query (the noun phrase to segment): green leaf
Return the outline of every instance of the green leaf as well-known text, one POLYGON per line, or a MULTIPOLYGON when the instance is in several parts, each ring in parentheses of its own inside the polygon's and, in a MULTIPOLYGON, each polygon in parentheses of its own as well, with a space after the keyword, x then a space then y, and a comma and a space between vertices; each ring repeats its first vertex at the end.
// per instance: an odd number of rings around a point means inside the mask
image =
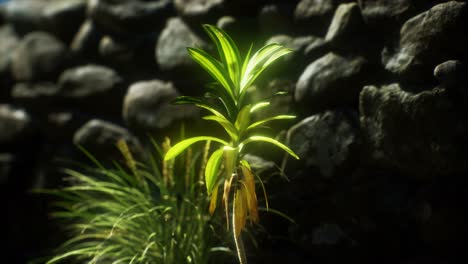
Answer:
POLYGON ((221 148, 212 153, 212 154, 208 160, 206 165, 205 172, 205 180, 208 194, 212 194, 211 193, 217 181, 217 178, 219 171, 220 166, 222 162, 223 154, 224 150, 221 148))
POLYGON ((254 80, 266 69, 269 65, 280 57, 289 53, 293 50, 284 47, 279 44, 273 43, 263 47, 255 53, 249 61, 247 65, 243 70, 240 89, 241 93, 245 91, 247 87, 251 85, 254 80))
POLYGON ((215 137, 205 136, 198 136, 200 137, 195 137, 184 140, 178 143, 169 149, 164 158, 165 161, 173 159, 191 145, 197 142, 207 140, 205 141, 210 140, 218 142, 224 145, 228 145, 229 144, 225 141, 215 137))
POLYGON ((297 159, 299 159, 299 158, 290 148, 276 140, 268 137, 262 136, 252 136, 242 142, 242 146, 245 147, 245 145, 246 145, 252 142, 267 142, 277 146, 278 147, 282 149, 292 156, 297 159))
POLYGON ((244 106, 238 114, 237 117, 235 124, 235 126, 241 135, 244 132, 250 122, 251 117, 250 108, 251 110, 251 105, 246 105, 248 106, 244 106))
MULTIPOLYGON (((239 87, 240 77, 240 62, 241 60, 239 51, 235 43, 228 34, 221 29, 211 25, 206 24, 202 26, 216 45, 220 56, 225 66, 229 73, 230 78, 237 88, 239 87)), ((239 92, 240 91, 235 91, 235 94, 239 92)))
POLYGON ((258 110, 270 105, 270 102, 260 102, 256 104, 251 107, 250 112, 253 113, 257 111, 258 110))
POLYGON ((256 122, 250 125, 247 129, 247 131, 251 130, 266 123, 270 121, 277 120, 283 120, 292 119, 296 118, 296 116, 288 115, 280 115, 276 116, 264 119, 256 122))
POLYGON ((229 94, 233 98, 235 98, 233 92, 235 89, 233 84, 229 77, 229 73, 227 73, 224 67, 220 62, 204 51, 200 49, 194 48, 188 48, 188 52, 192 58, 204 68, 214 79, 220 83, 229 94))
POLYGON ((230 137, 231 137, 232 141, 237 141, 239 136, 238 137, 238 132, 235 126, 225 118, 213 115, 209 115, 211 116, 207 116, 203 117, 203 119, 208 120, 215 121, 217 122, 223 127, 230 137))
POLYGON ((238 148, 234 148, 229 146, 225 146, 223 150, 224 150, 224 166, 226 173, 226 179, 230 179, 235 171, 235 169, 237 165, 237 157, 238 159, 240 149, 238 148))

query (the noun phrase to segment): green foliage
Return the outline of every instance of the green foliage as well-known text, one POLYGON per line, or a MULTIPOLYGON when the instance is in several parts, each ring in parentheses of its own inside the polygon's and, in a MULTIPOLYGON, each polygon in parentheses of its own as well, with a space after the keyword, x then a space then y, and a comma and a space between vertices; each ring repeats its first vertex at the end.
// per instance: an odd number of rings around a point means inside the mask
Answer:
POLYGON ((225 208, 227 224, 229 229, 229 203, 232 202, 232 227, 240 263, 247 263, 240 235, 248 218, 253 222, 258 222, 258 214, 254 175, 247 161, 241 159, 245 153, 244 146, 256 142, 266 142, 282 149, 295 158, 300 159, 291 149, 273 138, 255 134, 258 128, 276 120, 292 119, 296 117, 287 115, 280 115, 253 122, 252 113, 270 106, 268 101, 250 103, 244 102, 245 95, 248 88, 266 68, 279 58, 293 51, 275 43, 267 45, 261 48, 250 57, 252 46, 243 59, 236 45, 229 35, 222 30, 211 25, 204 25, 205 31, 216 45, 220 61, 199 48, 188 48, 189 53, 193 59, 213 77, 216 82, 215 86, 209 89, 208 96, 216 98, 215 102, 209 100, 205 97, 201 98, 182 96, 175 100, 175 104, 192 104, 209 111, 212 115, 205 116, 204 119, 216 122, 226 131, 227 139, 204 136, 196 137, 182 141, 169 150, 165 157, 166 161, 173 159, 191 145, 202 140, 214 141, 222 145, 212 153, 205 169, 205 180, 208 194, 211 194, 210 214, 216 209, 218 189, 223 183, 223 195, 222 202, 225 208))
MULTIPOLYGON (((60 249, 58 255, 50 260, 49 264, 61 262, 66 263, 194 263, 202 264, 211 262, 216 251, 227 251, 228 249, 214 246, 220 243, 218 235, 214 233, 215 225, 221 224, 206 212, 209 201, 203 190, 203 174, 199 171, 206 162, 206 153, 201 152, 193 153, 190 148, 180 159, 161 162, 157 156, 150 155, 149 161, 144 164, 136 162, 124 141, 120 141, 118 145, 124 157, 125 166, 115 163, 115 168, 105 168, 96 161, 97 168, 86 168, 85 173, 74 170, 64 170, 72 182, 71 186, 48 192, 59 197, 58 208, 54 216, 64 220, 72 236, 60 249)), ((155 145, 161 154, 165 153, 170 147, 168 139, 161 149, 155 145)), ((216 254, 218 258, 228 254, 216 254)))

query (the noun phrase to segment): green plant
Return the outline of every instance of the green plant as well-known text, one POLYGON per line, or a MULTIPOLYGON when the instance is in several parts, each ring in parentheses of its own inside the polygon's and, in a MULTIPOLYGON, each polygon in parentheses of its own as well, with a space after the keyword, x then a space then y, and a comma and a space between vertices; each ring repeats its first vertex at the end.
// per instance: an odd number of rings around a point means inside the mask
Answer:
POLYGON ((241 237, 241 232, 245 226, 247 218, 254 222, 258 222, 257 195, 256 197, 254 175, 248 162, 243 158, 246 146, 254 142, 265 142, 270 143, 282 149, 297 159, 300 159, 291 149, 271 137, 256 135, 256 129, 271 121, 296 118, 289 115, 280 115, 253 122, 252 114, 270 105, 268 101, 264 101, 252 103, 245 102, 246 91, 263 71, 280 57, 293 51, 275 43, 264 46, 250 57, 252 45, 243 60, 236 45, 228 34, 216 27, 209 25, 204 25, 205 30, 216 45, 219 54, 220 60, 213 57, 201 49, 193 48, 188 48, 189 55, 213 77, 216 82, 213 86, 209 87, 208 96, 214 98, 214 101, 207 97, 199 98, 184 96, 175 99, 175 104, 193 104, 212 113, 203 119, 217 122, 223 127, 228 136, 227 140, 221 138, 209 136, 200 136, 187 139, 180 142, 174 146, 166 153, 165 161, 171 160, 193 144, 200 141, 213 141, 222 144, 209 157, 205 171, 205 182, 208 194, 212 196, 209 209, 211 215, 216 207, 219 187, 223 184, 223 193, 222 202, 225 209, 228 229, 229 227, 229 204, 232 203, 232 229, 240 263, 246 263, 246 258, 241 237))
MULTIPOLYGON (((181 159, 160 162, 157 156, 161 157, 170 147, 170 143, 167 139, 162 149, 156 146, 159 153, 156 157, 150 154, 147 164, 136 162, 125 141, 119 141, 118 145, 124 157, 125 167, 115 162, 115 167, 110 169, 101 164, 85 151, 98 167, 86 168, 85 173, 74 170, 65 170, 72 182, 71 186, 47 192, 57 195, 59 209, 53 214, 63 220, 73 236, 59 250, 60 254, 50 260, 49 264, 61 262, 74 263, 195 263, 203 264, 209 263, 215 251, 225 251, 223 247, 215 247, 220 241, 214 231, 214 225, 220 225, 206 211, 209 201, 203 190, 203 168, 207 158, 209 145, 202 151, 195 152, 189 151, 181 159)), ((218 258, 228 254, 217 254, 218 258)))

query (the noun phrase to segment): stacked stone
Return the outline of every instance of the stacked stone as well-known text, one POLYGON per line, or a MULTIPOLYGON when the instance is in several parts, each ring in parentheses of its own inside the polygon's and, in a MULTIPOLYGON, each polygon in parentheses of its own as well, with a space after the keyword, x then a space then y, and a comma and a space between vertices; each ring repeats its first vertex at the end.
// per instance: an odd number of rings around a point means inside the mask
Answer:
MULTIPOLYGON (((11 219, 23 219, 11 222, 9 237, 17 237, 10 252, 15 256, 40 254, 40 235, 31 219, 47 224, 43 204, 25 192, 35 187, 53 187, 61 180, 53 162, 57 157, 71 160, 80 157, 74 145, 81 145, 102 160, 120 159, 114 143, 125 138, 138 153, 150 136, 160 140, 165 136, 177 137, 182 122, 189 133, 200 134, 217 130, 199 122, 199 112, 192 107, 170 105, 177 95, 202 95, 209 77, 187 54, 186 47, 194 46, 216 51, 200 27, 204 23, 215 24, 229 32, 244 52, 253 41, 257 47, 275 41, 296 50, 271 68, 247 94, 253 100, 261 99, 277 91, 288 91, 290 95, 273 98, 271 113, 289 113, 299 116, 294 122, 283 122, 274 128, 283 130, 280 136, 301 156, 301 161, 283 160, 268 149, 253 150, 255 154, 286 165, 284 173, 292 180, 287 185, 282 177, 273 177, 269 182, 270 203, 298 221, 288 227, 274 216, 266 215, 263 220, 269 230, 285 230, 277 236, 288 236, 293 242, 267 240, 251 259, 260 263, 286 261, 294 263, 309 263, 324 260, 330 264, 355 259, 368 263, 382 262, 382 257, 396 263, 423 263, 436 256, 445 264, 463 243, 467 217, 466 193, 468 168, 468 121, 465 114, 468 97, 466 90, 468 33, 466 29, 468 18, 466 1, 364 0, 191 0, 13 0, 0 5, 0 180, 8 194, 11 219)), ((260 170, 272 171, 271 162, 252 156, 260 170)))

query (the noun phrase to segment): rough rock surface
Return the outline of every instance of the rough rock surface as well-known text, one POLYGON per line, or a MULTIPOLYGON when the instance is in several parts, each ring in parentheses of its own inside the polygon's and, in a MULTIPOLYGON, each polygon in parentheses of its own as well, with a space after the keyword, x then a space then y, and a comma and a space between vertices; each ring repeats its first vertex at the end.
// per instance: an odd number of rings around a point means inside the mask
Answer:
POLYGON ((164 82, 160 80, 151 80, 132 84, 129 88, 124 100, 123 109, 123 116, 129 127, 143 134, 148 131, 155 132, 160 132, 166 130, 178 122, 196 117, 198 113, 197 109, 191 106, 181 105, 171 105, 171 101, 175 99, 179 94, 172 83, 164 82))
POLYGON ((358 147, 361 141, 357 115, 347 116, 346 112, 334 111, 326 111, 326 112, 308 117, 289 129, 287 137, 288 137, 289 146, 302 158, 299 162, 301 170, 307 171, 308 177, 313 177, 314 172, 323 177, 328 178, 347 172, 349 167, 356 158, 358 151, 358 147))
POLYGON ((32 32, 25 36, 20 42, 13 55, 11 69, 16 80, 23 81, 54 80, 60 72, 64 68, 67 61, 67 56, 68 52, 66 47, 60 40, 49 34, 41 32, 32 32))
POLYGON ((384 50, 383 61, 386 69, 403 79, 418 82, 430 81, 432 77, 431 73, 436 65, 445 61, 455 58, 466 58, 467 54, 466 47, 468 43, 464 19, 468 14, 467 3, 452 1, 434 6, 429 10, 413 17, 406 21, 402 27, 400 33, 398 46, 395 48, 388 47, 384 50))
POLYGON ((156 55, 156 59, 161 70, 166 71, 181 71, 188 67, 195 65, 195 62, 191 59, 186 50, 187 47, 202 47, 206 46, 205 42, 193 32, 190 29, 180 18, 172 18, 168 20, 165 28, 161 33, 157 42, 155 51, 156 55))
POLYGON ((102 0, 90 0, 88 3, 88 14, 93 20, 97 24, 106 30, 118 33, 147 32, 155 31, 158 25, 161 25, 172 13, 172 4, 170 0, 145 1, 141 0, 124 1, 102 0))
POLYGON ((330 107, 342 105, 352 105, 356 100, 363 85, 366 81, 367 72, 366 67, 367 62, 363 57, 345 58, 333 53, 329 53, 308 65, 298 80, 294 96, 295 100, 302 105, 306 105, 309 111, 318 110, 322 110, 330 107))
POLYGON ((119 140, 123 140, 126 141, 130 148, 134 150, 139 150, 140 146, 138 141, 127 129, 106 121, 97 119, 93 119, 86 123, 81 128, 77 130, 73 138, 73 143, 82 147, 94 155, 99 158, 106 158, 106 160, 110 160, 115 159, 121 156, 116 146, 119 140))
POLYGON ((416 94, 406 92, 397 84, 392 84, 383 87, 367 86, 361 92, 360 101, 361 126, 371 147, 375 159, 382 160, 407 174, 424 178, 435 175, 447 175, 460 173, 467 170, 467 154, 464 150, 468 142, 468 127, 465 118, 457 114, 457 106, 450 99, 444 89, 436 88, 416 94))
POLYGON ((297 5, 294 13, 294 17, 297 22, 305 28, 314 33, 320 34, 324 34, 333 16, 335 9, 337 5, 338 1, 334 0, 301 0, 297 5))

